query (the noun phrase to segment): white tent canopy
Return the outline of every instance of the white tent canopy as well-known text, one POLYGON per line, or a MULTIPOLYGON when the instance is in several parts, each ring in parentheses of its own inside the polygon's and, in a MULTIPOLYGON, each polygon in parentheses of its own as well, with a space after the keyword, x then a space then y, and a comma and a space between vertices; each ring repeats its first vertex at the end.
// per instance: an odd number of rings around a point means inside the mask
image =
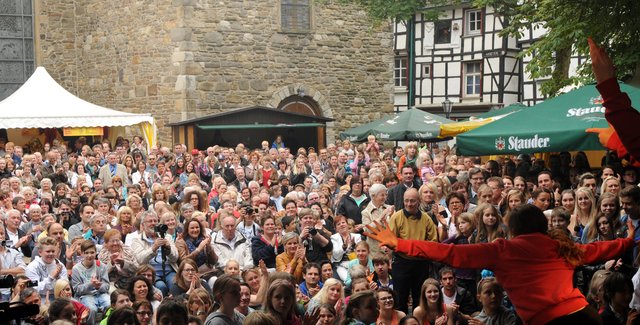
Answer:
POLYGON ((75 127, 96 127, 127 126, 139 124, 145 122, 153 124, 153 117, 148 114, 137 114, 122 112, 102 107, 83 100, 70 93, 56 82, 48 73, 44 67, 38 67, 31 77, 17 90, 11 96, 0 102, 0 128, 10 129, 15 128, 52 128, 75 127))
POLYGON ((73 95, 57 83, 48 73, 44 67, 38 67, 31 77, 17 90, 9 97, 0 102, 0 129, 39 128, 63 128, 86 127, 117 127, 137 125, 141 125, 148 146, 155 142, 155 125, 153 117, 149 114, 134 114, 106 108, 88 102, 73 95))

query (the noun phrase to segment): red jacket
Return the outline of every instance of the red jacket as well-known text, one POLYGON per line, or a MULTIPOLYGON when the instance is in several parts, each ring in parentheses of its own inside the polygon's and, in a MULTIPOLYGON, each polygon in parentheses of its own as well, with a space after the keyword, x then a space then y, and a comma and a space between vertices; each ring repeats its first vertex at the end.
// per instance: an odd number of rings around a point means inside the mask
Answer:
POLYGON ((640 113, 631 106, 631 102, 627 94, 621 92, 618 82, 614 77, 596 85, 603 99, 605 108, 605 116, 608 122, 612 125, 616 132, 611 138, 607 144, 609 149, 615 150, 620 158, 624 158, 629 155, 628 159, 632 164, 637 166, 640 161, 640 132, 638 132, 638 125, 640 125, 640 113))
MULTIPOLYGON (((503 285, 521 318, 525 324, 545 324, 554 319, 579 310, 589 305, 578 289, 574 288, 572 280, 574 268, 558 255, 557 242, 545 234, 537 233, 518 236, 510 240, 499 239, 491 243, 485 244, 457 245, 415 240, 398 240, 397 251, 410 255, 423 257, 448 264, 456 268, 488 269, 493 271, 498 281, 503 285)), ((614 258, 634 245, 633 239, 618 239, 613 241, 598 242, 579 246, 584 249, 583 263, 587 264, 614 258)))

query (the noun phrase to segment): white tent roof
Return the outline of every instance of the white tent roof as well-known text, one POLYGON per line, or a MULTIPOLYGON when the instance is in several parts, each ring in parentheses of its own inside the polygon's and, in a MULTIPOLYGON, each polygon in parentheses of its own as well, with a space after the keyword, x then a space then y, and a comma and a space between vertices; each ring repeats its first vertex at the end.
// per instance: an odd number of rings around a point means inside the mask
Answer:
POLYGON ((136 114, 123 112, 102 107, 83 100, 70 93, 56 82, 48 73, 44 67, 38 67, 31 77, 16 91, 12 95, 0 102, 0 128, 4 129, 21 128, 51 128, 74 127, 106 127, 135 125, 145 122, 153 124, 153 118, 148 114, 136 114))

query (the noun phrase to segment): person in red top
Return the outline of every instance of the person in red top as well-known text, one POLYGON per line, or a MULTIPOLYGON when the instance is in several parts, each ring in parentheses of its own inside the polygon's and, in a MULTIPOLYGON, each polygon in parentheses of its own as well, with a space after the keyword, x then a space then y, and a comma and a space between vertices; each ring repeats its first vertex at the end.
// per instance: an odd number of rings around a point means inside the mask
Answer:
POLYGON ((634 246, 635 227, 628 223, 630 233, 627 238, 581 245, 574 243, 563 231, 553 230, 547 233, 548 221, 541 210, 531 205, 523 205, 513 210, 509 220, 509 226, 512 236, 512 240, 498 239, 490 243, 467 245, 456 245, 425 241, 398 239, 385 222, 384 226, 376 222, 376 227, 367 226, 370 232, 369 237, 398 252, 445 263, 457 268, 489 269, 493 271, 498 281, 502 283, 518 314, 525 324, 603 324, 595 309, 589 306, 584 296, 573 286, 572 279, 576 266, 612 259, 634 246))
POLYGON ((616 74, 612 61, 603 48, 597 46, 593 40, 589 38, 590 55, 592 60, 592 69, 597 82, 597 88, 602 97, 605 108, 605 117, 610 125, 610 128, 595 128, 587 129, 587 132, 598 133, 601 144, 617 153, 618 157, 623 158, 627 158, 635 167, 640 166, 640 133, 637 131, 637 127, 640 122, 640 113, 631 106, 631 102, 627 94, 621 92, 619 85, 616 79, 616 74))

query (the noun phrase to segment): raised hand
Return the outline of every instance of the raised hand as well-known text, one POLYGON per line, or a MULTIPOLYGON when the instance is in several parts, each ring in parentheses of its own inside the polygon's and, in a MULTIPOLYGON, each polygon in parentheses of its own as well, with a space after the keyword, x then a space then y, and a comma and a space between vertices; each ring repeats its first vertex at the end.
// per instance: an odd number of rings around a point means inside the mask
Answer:
POLYGON ((317 308, 310 314, 305 314, 303 318, 302 325, 315 325, 317 324, 320 317, 320 312, 321 308, 317 308))
POLYGON ((162 301, 163 297, 161 293, 159 292, 155 292, 154 290, 154 300, 161 301, 162 301))
POLYGON ((394 250, 397 246, 397 242, 398 238, 389 228, 388 222, 385 220, 383 220, 383 224, 377 221, 374 221, 375 227, 368 225, 366 226, 369 231, 368 236, 369 237, 379 242, 379 246, 386 246, 394 250))
POLYGON ((210 244, 211 238, 212 237, 208 236, 203 240, 202 240, 198 247, 199 252, 200 251, 204 251, 209 244, 210 244))
POLYGON ((60 274, 62 269, 62 265, 61 264, 57 264, 56 269, 53 270, 51 274, 51 277, 55 279, 57 279, 58 278, 60 274))
POLYGON ((314 297, 320 290, 320 287, 318 286, 314 287, 312 287, 308 288, 309 295, 310 297, 314 297))
POLYGON ((259 262, 259 268, 262 276, 264 277, 268 277, 268 270, 266 265, 264 261, 264 260, 261 259, 259 262))
POLYGON ((632 220, 629 218, 627 221, 627 228, 628 226, 627 234, 627 238, 635 239, 636 228, 633 224, 632 220))
POLYGON ((96 289, 100 288, 101 284, 100 280, 99 279, 98 280, 96 276, 92 276, 91 281, 92 284, 95 288, 96 286, 96 289))
POLYGON ((600 83, 604 81, 615 77, 615 69, 612 61, 603 48, 599 47, 593 40, 593 39, 589 37, 588 40, 590 50, 590 54, 592 63, 592 69, 597 82, 600 83))
POLYGON ((120 266, 124 265, 124 259, 120 253, 116 253, 115 256, 111 256, 113 257, 112 262, 114 264, 119 264, 120 266))

